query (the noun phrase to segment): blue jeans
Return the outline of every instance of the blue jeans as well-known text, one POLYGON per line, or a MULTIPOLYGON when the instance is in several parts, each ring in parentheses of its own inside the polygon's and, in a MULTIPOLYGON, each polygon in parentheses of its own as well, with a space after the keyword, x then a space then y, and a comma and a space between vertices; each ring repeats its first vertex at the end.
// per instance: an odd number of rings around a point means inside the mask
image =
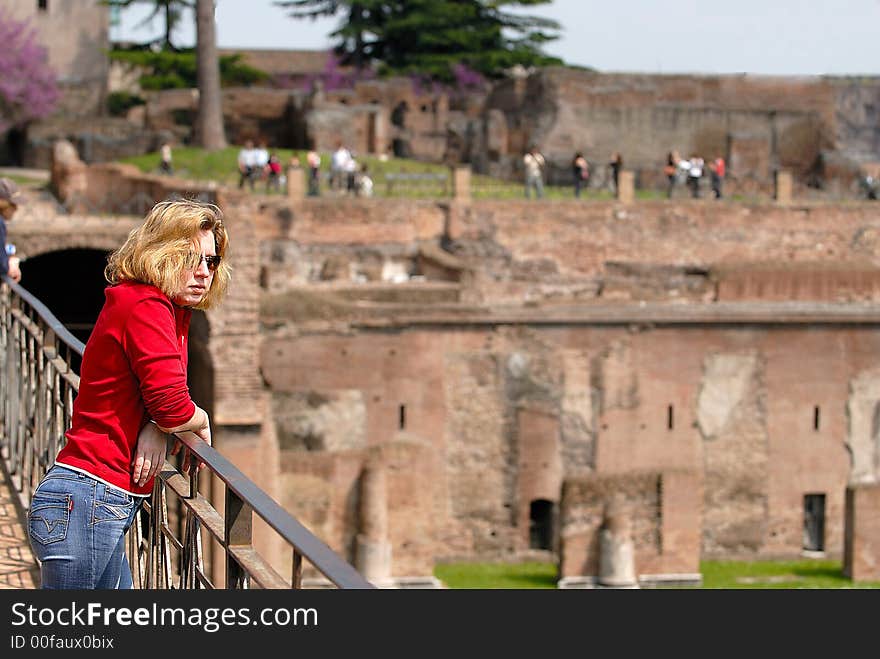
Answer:
POLYGON ((125 536, 143 502, 142 497, 135 497, 86 475, 59 465, 53 465, 33 493, 28 517, 29 539, 34 554, 40 562, 42 589, 132 589, 132 575, 125 551, 125 536))

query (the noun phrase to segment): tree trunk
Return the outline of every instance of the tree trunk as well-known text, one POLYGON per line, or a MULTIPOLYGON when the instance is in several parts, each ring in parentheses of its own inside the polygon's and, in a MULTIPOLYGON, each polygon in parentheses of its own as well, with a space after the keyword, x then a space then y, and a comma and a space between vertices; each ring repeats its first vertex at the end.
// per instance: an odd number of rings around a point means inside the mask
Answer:
POLYGON ((214 0, 197 0, 196 9, 197 43, 197 81, 199 93, 198 115, 196 121, 196 144, 210 151, 222 149, 227 146, 224 128, 220 87, 220 75, 215 34, 214 0))
POLYGON ((170 3, 165 3, 165 49, 174 51, 174 47, 172 43, 172 33, 174 26, 174 18, 172 8, 170 3))

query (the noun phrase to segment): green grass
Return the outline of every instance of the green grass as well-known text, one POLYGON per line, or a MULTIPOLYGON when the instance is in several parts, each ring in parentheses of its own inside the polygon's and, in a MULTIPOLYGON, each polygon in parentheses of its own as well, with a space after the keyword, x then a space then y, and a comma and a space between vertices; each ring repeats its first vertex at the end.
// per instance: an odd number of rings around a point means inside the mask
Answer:
POLYGON ((880 582, 854 582, 843 576, 841 562, 829 560, 802 560, 785 562, 769 561, 750 562, 730 561, 701 561, 701 571, 703 575, 703 588, 712 589, 831 589, 854 588, 880 588, 880 582))
MULTIPOLYGON (((867 589, 880 588, 880 582, 854 582, 843 576, 841 563, 837 560, 806 560, 796 561, 702 561, 700 568, 703 578, 702 589, 845 589, 850 588, 867 589)), ((509 564, 493 563, 453 563, 436 565, 434 575, 452 589, 514 589, 555 588, 557 580, 555 563, 530 563, 509 564)))
POLYGON ((36 188, 34 189, 45 187, 47 184, 45 180, 41 178, 36 178, 29 176, 17 174, 3 174, 2 177, 11 179, 21 187, 26 188, 36 188))
POLYGON ((555 589, 557 580, 556 565, 552 563, 529 562, 512 564, 490 563, 453 563, 436 565, 434 575, 452 589, 555 589))
MULTIPOLYGON (((176 147, 173 151, 173 163, 176 176, 197 181, 214 181, 223 185, 237 187, 239 179, 237 161, 240 146, 230 146, 224 149, 212 152, 190 147, 176 147)), ((357 156, 358 163, 366 164, 374 184, 375 196, 384 196, 386 190, 385 173, 449 173, 445 166, 406 159, 390 158, 384 161, 374 156, 357 156)), ((144 172, 157 174, 160 160, 158 151, 124 159, 119 162, 133 164, 144 172)), ((395 184, 396 196, 407 196, 412 192, 421 192, 424 186, 424 196, 437 196, 443 192, 438 185, 422 186, 395 184)), ((296 156, 304 167, 307 151, 279 148, 272 151, 277 154, 285 169, 292 156, 296 156)), ((321 153, 322 192, 327 193, 325 178, 329 171, 330 153, 321 153)), ((265 195, 265 181, 255 183, 255 192, 265 195)))

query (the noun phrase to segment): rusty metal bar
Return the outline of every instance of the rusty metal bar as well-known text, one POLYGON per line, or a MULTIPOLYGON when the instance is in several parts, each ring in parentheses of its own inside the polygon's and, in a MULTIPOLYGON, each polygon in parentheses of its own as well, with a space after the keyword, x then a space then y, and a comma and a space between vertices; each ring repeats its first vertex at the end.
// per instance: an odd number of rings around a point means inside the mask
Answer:
POLYGON ((252 508, 239 497, 231 488, 227 487, 225 493, 225 516, 224 525, 225 545, 230 550, 226 554, 226 587, 233 589, 248 589, 247 576, 243 568, 232 554, 231 549, 251 548, 253 536, 252 519, 252 508))

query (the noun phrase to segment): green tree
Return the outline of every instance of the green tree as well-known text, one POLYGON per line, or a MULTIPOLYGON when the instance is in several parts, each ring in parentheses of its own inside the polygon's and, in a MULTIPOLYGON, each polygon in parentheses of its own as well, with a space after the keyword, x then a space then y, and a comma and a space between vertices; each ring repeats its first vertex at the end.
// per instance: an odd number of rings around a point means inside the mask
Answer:
POLYGON ((380 63, 384 72, 426 74, 436 79, 451 80, 453 66, 462 64, 485 75, 495 77, 513 65, 536 66, 563 63, 559 59, 544 54, 541 47, 558 37, 559 24, 551 19, 509 12, 509 8, 547 4, 551 0, 399 0, 395 2, 376 0, 279 0, 274 3, 288 10, 290 16, 297 19, 346 14, 339 27, 330 36, 337 40, 334 49, 346 63, 362 67, 372 63, 380 63))
POLYGON ((106 5, 120 9, 126 9, 137 3, 141 4, 148 3, 153 5, 153 9, 149 16, 139 23, 138 27, 148 25, 159 15, 163 16, 165 28, 163 38, 158 42, 162 44, 163 50, 176 50, 172 42, 172 34, 177 25, 181 22, 186 11, 194 8, 195 4, 194 0, 103 0, 106 5))

